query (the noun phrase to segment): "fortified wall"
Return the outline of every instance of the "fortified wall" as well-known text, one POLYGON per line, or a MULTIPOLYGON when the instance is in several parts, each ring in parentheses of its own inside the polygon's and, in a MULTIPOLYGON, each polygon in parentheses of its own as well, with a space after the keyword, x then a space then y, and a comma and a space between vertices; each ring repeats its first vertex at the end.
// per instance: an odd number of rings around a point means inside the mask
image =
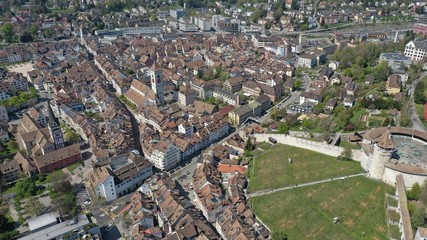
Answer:
MULTIPOLYGON (((330 156, 337 157, 341 155, 344 150, 344 148, 338 146, 330 145, 325 143, 294 137, 288 135, 282 134, 253 134, 257 142, 269 142, 269 137, 276 139, 278 143, 284 144, 305 149, 314 151, 330 156)), ((362 150, 352 150, 352 155, 351 159, 359 162, 362 155, 362 150)))

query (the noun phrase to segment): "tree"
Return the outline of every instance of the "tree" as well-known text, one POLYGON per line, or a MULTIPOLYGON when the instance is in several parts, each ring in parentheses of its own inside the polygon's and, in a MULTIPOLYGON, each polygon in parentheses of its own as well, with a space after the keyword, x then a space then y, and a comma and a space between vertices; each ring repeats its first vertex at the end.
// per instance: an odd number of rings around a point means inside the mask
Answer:
POLYGON ((320 104, 316 104, 313 108, 313 113, 318 115, 318 114, 322 113, 325 106, 325 103, 318 103, 320 104))
POLYGON ((271 28, 271 21, 267 21, 264 26, 264 28, 268 30, 269 29, 271 28))
POLYGON ((7 22, 8 23, 4 23, 1 29, 2 30, 4 39, 9 43, 13 42, 14 34, 13 26, 12 24, 7 22))
POLYGON ((17 184, 16 182, 17 195, 24 197, 32 196, 36 195, 37 191, 36 185, 34 180, 33 179, 29 177, 25 177, 18 180, 17 184))
POLYGON ((43 210, 45 207, 40 201, 37 197, 32 197, 26 204, 26 208, 32 216, 39 216, 43 211, 43 210))
POLYGON ((19 149, 19 147, 16 141, 10 140, 9 140, 7 144, 8 149, 12 151, 19 149))
POLYGON ((284 9, 280 8, 275 11, 273 16, 276 22, 278 22, 283 15, 283 10, 284 9))
POLYGON ((62 215, 66 213, 71 213, 71 215, 75 215, 76 211, 75 207, 76 205, 74 196, 72 192, 64 194, 52 194, 53 198, 52 199, 52 203, 54 207, 58 212, 59 210, 60 215, 62 215))
POLYGON ((253 145, 250 137, 248 137, 245 145, 245 150, 250 151, 252 151, 254 147, 253 145))
POLYGON ((374 74, 374 82, 376 83, 378 82, 387 80, 389 75, 390 75, 391 71, 390 67, 388 66, 387 62, 384 61, 380 63, 374 68, 373 76, 374 74))
POLYGON ((65 134, 65 138, 68 143, 72 144, 76 143, 80 141, 80 136, 69 128, 67 126, 64 130, 65 134))
POLYGON ((409 213, 413 212, 410 215, 412 227, 416 229, 418 227, 424 226, 424 216, 425 208, 423 205, 416 202, 410 202, 408 205, 408 210, 411 209, 409 213))
POLYGON ((125 70, 125 72, 127 75, 131 75, 135 73, 134 72, 132 69, 128 68, 125 70))
POLYGON ((419 198, 421 193, 421 189, 419 184, 418 183, 414 183, 412 186, 411 191, 410 189, 407 193, 407 198, 410 200, 418 200, 419 198))
POLYGON ((33 40, 33 37, 29 32, 25 31, 20 37, 20 39, 19 37, 21 43, 25 43, 34 41, 33 40))
POLYGON ((284 134, 288 134, 289 132, 289 127, 287 123, 285 122, 281 122, 278 126, 277 130, 278 130, 279 133, 284 134))
POLYGON ((297 90, 301 89, 302 85, 302 83, 301 79, 297 79, 294 83, 294 88, 297 90))
POLYGON ((257 23, 259 19, 261 14, 259 9, 255 9, 252 15, 251 19, 253 23, 257 23))
POLYGON ((64 193, 72 191, 72 187, 67 175, 66 175, 62 173, 56 172, 51 174, 49 183, 50 183, 53 192, 58 193, 64 193))
POLYGON ((414 90, 414 102, 417 104, 424 104, 426 102, 426 98, 424 90, 425 90, 424 82, 423 81, 419 81, 416 85, 416 86, 414 90))
POLYGON ((419 196, 419 200, 425 205, 427 205, 427 185, 425 181, 424 183, 421 187, 420 193, 419 196))
POLYGON ((9 218, 2 214, 0 214, 0 239, 9 240, 13 239, 20 233, 16 230, 14 230, 15 226, 14 222, 9 220, 9 218))
POLYGON ((45 38, 49 38, 53 36, 54 35, 54 31, 51 29, 48 28, 43 30, 43 34, 45 38))

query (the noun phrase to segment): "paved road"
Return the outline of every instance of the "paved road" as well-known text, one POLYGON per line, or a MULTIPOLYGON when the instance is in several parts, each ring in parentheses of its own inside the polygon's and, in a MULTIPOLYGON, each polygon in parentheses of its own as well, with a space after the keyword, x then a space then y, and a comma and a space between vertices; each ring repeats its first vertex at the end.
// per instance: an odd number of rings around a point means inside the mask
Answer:
POLYGON ((252 193, 246 195, 247 198, 261 196, 270 194, 275 192, 292 189, 304 187, 318 184, 330 182, 335 181, 343 180, 349 178, 360 176, 365 176, 365 173, 359 173, 361 174, 357 174, 339 177, 328 179, 316 181, 308 183, 294 185, 280 188, 271 190, 265 190, 252 193))
POLYGON ((266 122, 269 118, 270 116, 270 112, 274 109, 281 109, 285 108, 289 105, 297 101, 299 101, 299 98, 302 93, 303 92, 308 90, 310 86, 312 81, 310 77, 304 74, 303 78, 304 82, 303 84, 302 91, 298 91, 292 92, 290 97, 284 99, 279 102, 274 106, 272 108, 268 109, 266 114, 258 119, 258 122, 262 124, 266 122))
POLYGON ((419 117, 415 109, 414 98, 413 100, 414 90, 415 88, 417 83, 423 78, 426 76, 427 76, 427 72, 422 72, 419 78, 414 81, 413 82, 411 86, 410 95, 410 100, 409 113, 411 118, 412 124, 412 128, 417 130, 427 132, 427 129, 423 124, 419 118, 419 117))

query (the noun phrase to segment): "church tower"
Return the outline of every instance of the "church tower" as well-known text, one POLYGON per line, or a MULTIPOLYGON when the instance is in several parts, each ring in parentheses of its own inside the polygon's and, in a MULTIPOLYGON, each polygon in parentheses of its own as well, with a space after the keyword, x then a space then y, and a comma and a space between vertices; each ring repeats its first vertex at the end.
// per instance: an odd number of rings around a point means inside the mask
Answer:
POLYGON ((65 143, 63 135, 62 130, 58 121, 54 115, 51 107, 50 102, 47 103, 48 123, 48 128, 50 132, 51 138, 55 146, 56 151, 57 150, 65 147, 65 143))
POLYGON ((151 87, 152 89, 156 94, 158 98, 159 104, 163 104, 164 102, 164 91, 162 70, 155 62, 151 67, 150 71, 151 83, 151 87))
POLYGON ((382 135, 375 140, 373 154, 369 168, 370 176, 377 179, 382 179, 384 172, 385 168, 385 164, 391 160, 393 152, 395 151, 396 146, 396 142, 395 142, 388 128, 382 135))

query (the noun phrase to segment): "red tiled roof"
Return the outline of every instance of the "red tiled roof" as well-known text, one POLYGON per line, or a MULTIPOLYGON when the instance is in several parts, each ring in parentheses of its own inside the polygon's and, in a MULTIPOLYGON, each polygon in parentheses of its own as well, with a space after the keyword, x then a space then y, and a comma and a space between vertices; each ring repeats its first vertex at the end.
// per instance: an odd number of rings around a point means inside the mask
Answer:
POLYGON ((221 173, 233 173, 237 172, 241 174, 244 174, 246 172, 246 168, 244 166, 236 165, 223 164, 219 164, 217 168, 217 170, 221 173))

